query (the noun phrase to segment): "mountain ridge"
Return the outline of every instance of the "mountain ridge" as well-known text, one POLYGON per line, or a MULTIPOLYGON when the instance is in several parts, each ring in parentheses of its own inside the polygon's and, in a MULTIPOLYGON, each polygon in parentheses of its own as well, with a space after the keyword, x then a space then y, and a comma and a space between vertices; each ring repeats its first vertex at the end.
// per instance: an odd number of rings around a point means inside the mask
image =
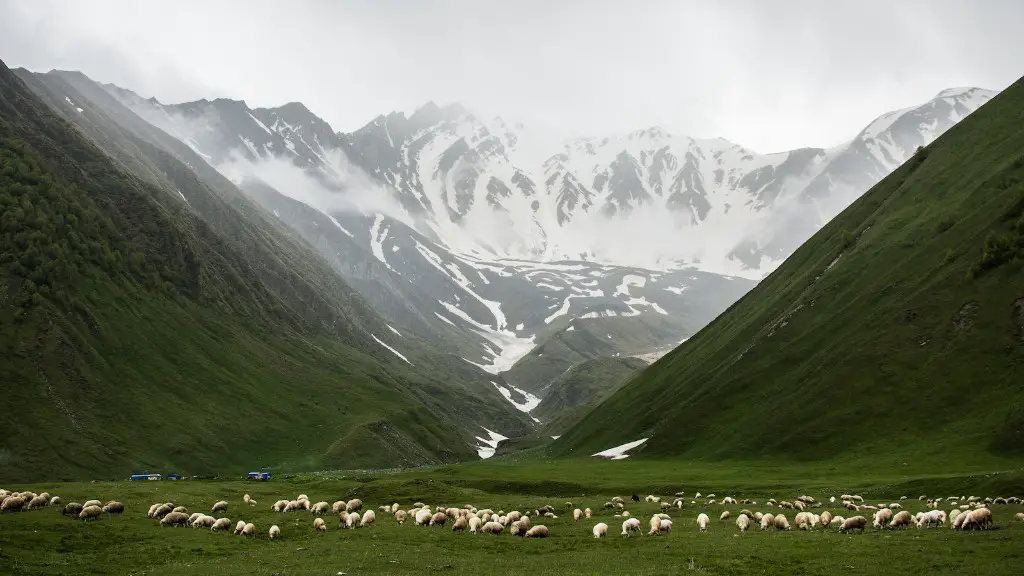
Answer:
POLYGON ((912 157, 828 223, 766 279, 689 340, 626 383, 551 445, 553 455, 583 457, 626 443, 639 443, 629 454, 637 457, 718 460, 875 460, 874 466, 899 466, 908 462, 1019 462, 1024 431, 1020 406, 1024 396, 1020 375, 1024 360, 1024 274, 1024 137, 1018 127, 1024 119, 1024 82, 1023 78, 912 157))

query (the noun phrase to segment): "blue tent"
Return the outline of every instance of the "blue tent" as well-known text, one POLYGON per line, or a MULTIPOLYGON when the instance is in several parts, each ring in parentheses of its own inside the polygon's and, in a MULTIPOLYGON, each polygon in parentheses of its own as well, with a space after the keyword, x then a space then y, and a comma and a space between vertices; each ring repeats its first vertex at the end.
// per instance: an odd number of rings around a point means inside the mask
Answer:
POLYGON ((269 480, 272 475, 268 472, 251 472, 247 474, 247 479, 256 480, 269 480))
POLYGON ((132 474, 129 479, 130 481, 147 480, 161 480, 161 474, 132 474))

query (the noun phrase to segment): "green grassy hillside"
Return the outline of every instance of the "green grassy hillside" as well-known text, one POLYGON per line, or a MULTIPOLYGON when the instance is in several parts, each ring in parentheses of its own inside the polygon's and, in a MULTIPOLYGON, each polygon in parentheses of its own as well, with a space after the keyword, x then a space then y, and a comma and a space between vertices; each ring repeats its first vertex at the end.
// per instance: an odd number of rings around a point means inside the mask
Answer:
POLYGON ((548 393, 541 402, 530 414, 543 422, 543 433, 548 436, 561 434, 577 422, 600 401, 612 393, 633 374, 648 365, 644 360, 630 357, 606 357, 585 361, 571 368, 557 378, 550 384, 548 393))
MULTIPOLYGON (((275 228, 254 225, 261 212, 238 197, 234 206, 209 189, 171 155, 155 146, 145 154, 126 154, 116 163, 43 103, 0 62, 0 359, 0 382, 6 410, 0 412, 0 480, 111 478, 142 470, 176 471, 191 474, 236 473, 263 466, 294 469, 415 464, 474 458, 464 420, 472 416, 518 422, 508 409, 490 408, 457 369, 444 370, 449 360, 410 343, 412 368, 373 341, 369 335, 383 327, 381 320, 336 276, 297 241, 275 228), (165 162, 142 176, 124 169, 131 160, 165 162), (182 185, 177 191, 155 184, 156 173, 182 185), (178 191, 190 197, 187 203, 174 200, 178 191)), ((108 146, 132 144, 144 148, 147 141, 126 137, 108 146)))
POLYGON ((1024 457, 1024 129, 1024 82, 1020 80, 870 190, 799 249, 780 268, 693 338, 637 376, 553 444, 553 453, 583 455, 649 436, 648 442, 633 453, 639 457, 685 457, 689 459, 726 459, 776 458, 814 460, 870 454, 891 463, 933 462, 945 469, 978 460, 1024 457))

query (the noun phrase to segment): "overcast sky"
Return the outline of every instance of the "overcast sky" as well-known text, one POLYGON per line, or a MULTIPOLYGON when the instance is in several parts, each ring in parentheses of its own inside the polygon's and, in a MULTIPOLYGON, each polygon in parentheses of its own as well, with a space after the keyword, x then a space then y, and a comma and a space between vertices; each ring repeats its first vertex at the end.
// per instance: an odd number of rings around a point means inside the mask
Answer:
POLYGON ((482 114, 544 123, 572 135, 603 135, 657 125, 675 133, 699 137, 721 136, 764 153, 808 145, 831 146, 849 138, 880 113, 926 101, 947 86, 972 86, 1002 90, 1024 73, 1024 0, 440 0, 237 0, 175 0, 167 3, 142 0, 0 0, 0 60, 35 70, 78 69, 99 81, 112 82, 168 103, 220 96, 246 100, 250 106, 273 106, 298 99, 341 131, 354 130, 379 114, 395 110, 410 112, 426 101, 459 102, 482 114))

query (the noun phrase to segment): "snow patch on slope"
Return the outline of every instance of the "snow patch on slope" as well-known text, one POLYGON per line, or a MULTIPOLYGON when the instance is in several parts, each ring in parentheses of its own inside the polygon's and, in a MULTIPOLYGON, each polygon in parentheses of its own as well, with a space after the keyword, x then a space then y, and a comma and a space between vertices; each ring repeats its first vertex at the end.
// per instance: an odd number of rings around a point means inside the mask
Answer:
POLYGON ((641 445, 646 442, 649 438, 642 438, 642 439, 611 448, 594 454, 591 456, 604 458, 612 460, 619 460, 628 458, 630 456, 626 452, 641 445))
POLYGON ((474 446, 480 458, 485 459, 492 457, 494 454, 498 445, 503 441, 509 438, 482 426, 480 427, 488 433, 488 438, 483 438, 479 436, 474 437, 480 443, 474 446))
POLYGON ((413 364, 402 354, 392 347, 381 340, 375 335, 371 334, 374 340, 379 344, 390 351, 398 357, 407 363, 412 366, 413 364))

